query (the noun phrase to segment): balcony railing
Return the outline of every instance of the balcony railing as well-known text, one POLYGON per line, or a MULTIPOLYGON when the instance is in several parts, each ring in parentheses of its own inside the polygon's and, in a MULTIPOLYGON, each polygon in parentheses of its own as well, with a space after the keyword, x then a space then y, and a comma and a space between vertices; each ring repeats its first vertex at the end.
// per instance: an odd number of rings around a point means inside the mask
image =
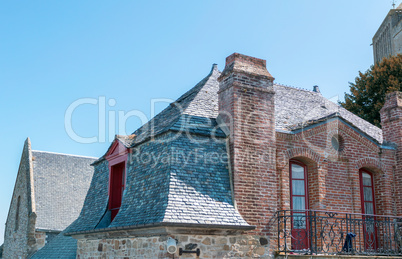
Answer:
POLYGON ((284 210, 276 212, 277 228, 277 238, 278 252, 281 254, 350 254, 367 255, 402 255, 402 217, 335 212, 312 210, 301 211, 291 210, 284 210))

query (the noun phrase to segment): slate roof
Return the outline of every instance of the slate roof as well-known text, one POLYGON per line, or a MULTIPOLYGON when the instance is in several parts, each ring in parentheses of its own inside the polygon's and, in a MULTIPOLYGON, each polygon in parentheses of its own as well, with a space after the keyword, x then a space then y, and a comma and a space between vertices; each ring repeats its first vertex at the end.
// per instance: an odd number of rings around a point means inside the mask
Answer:
POLYGON ((78 218, 68 227, 68 232, 72 232, 90 230, 95 229, 98 224, 105 213, 107 209, 108 201, 108 186, 109 172, 107 160, 103 160, 96 164, 94 174, 88 191, 80 214, 78 218))
MULTIPOLYGON (((275 95, 275 110, 276 130, 290 132, 303 126, 304 122, 317 120, 327 117, 332 114, 337 113, 339 117, 344 119, 380 144, 383 142, 382 135, 382 130, 327 99, 318 92, 311 91, 276 84, 274 85, 275 95)), ((216 79, 221 75, 216 64, 214 64, 209 75, 202 80, 194 87, 184 94, 173 103, 143 126, 134 132, 136 138, 131 140, 131 147, 151 137, 172 129, 176 122, 184 115, 188 115, 216 119, 218 115, 218 97, 219 83, 216 79)))
POLYGON ((383 142, 381 129, 375 126, 325 98, 319 93, 302 89, 279 85, 274 85, 275 95, 275 108, 276 130, 284 130, 290 132, 294 130, 299 129, 304 125, 310 121, 317 121, 322 118, 324 118, 336 113, 340 117, 344 119, 381 144, 383 142))
POLYGON ((77 218, 81 210, 94 170, 90 164, 95 161, 95 158, 71 155, 40 151, 32 151, 34 187, 34 200, 36 208, 37 217, 36 222, 36 229, 51 230, 55 230, 62 231, 77 218))
POLYGON ((136 136, 135 140, 132 144, 132 146, 145 140, 152 136, 157 135, 170 129, 174 126, 181 117, 181 115, 188 115, 209 118, 216 118, 218 115, 218 98, 217 93, 219 86, 217 79, 220 74, 216 64, 214 64, 210 73, 195 86, 176 100, 160 113, 158 114, 147 123, 134 132, 136 136))
MULTIPOLYGON (((135 160, 128 168, 127 186, 124 200, 118 214, 109 227, 117 227, 141 225, 156 223, 176 223, 225 225, 240 226, 249 226, 234 208, 231 195, 230 184, 227 159, 212 161, 202 156, 214 153, 215 157, 227 157, 226 144, 225 138, 220 141, 211 140, 209 136, 192 136, 203 143, 192 142, 186 134, 179 134, 176 139, 163 146, 157 143, 142 144, 140 152, 144 152, 169 155, 171 161, 167 163, 157 162, 143 165, 135 160), (180 155, 176 156, 169 151, 173 151, 180 155)), ((174 133, 170 133, 164 137, 170 137, 174 133)), ((163 137, 157 141, 163 141, 163 137)))
POLYGON ((76 259, 77 244, 77 240, 72 237, 64 235, 65 231, 63 231, 54 238, 42 248, 30 257, 30 259, 48 259, 50 258, 55 259, 59 258, 68 259, 76 259))
MULTIPOLYGON (((218 131, 221 141, 211 139, 209 134, 212 130, 207 130, 205 125, 201 131, 197 123, 203 122, 204 118, 192 116, 188 121, 194 122, 195 128, 190 128, 198 133, 192 137, 204 142, 192 141, 185 134, 173 135, 178 133, 171 132, 157 136, 155 141, 146 142, 136 146, 132 154, 151 154, 162 157, 166 155, 172 160, 165 162, 159 161, 141 162, 134 156, 127 166, 127 179, 121 209, 111 224, 106 224, 107 228, 144 226, 179 223, 184 224, 223 225, 238 228, 244 227, 251 228, 234 208, 231 196, 230 183, 228 168, 228 161, 222 160, 211 162, 200 157, 200 155, 213 153, 220 157, 227 157, 225 136, 222 131, 218 131), (166 140, 175 137, 171 142, 166 140), (196 149, 198 153, 193 153, 196 149)), ((109 173, 107 161, 103 160, 96 164, 94 176, 81 213, 79 217, 69 228, 68 235, 74 232, 89 231, 104 227, 102 218, 107 210, 108 198, 107 190, 109 173)), ((211 124, 209 128, 214 128, 217 124, 211 124)))

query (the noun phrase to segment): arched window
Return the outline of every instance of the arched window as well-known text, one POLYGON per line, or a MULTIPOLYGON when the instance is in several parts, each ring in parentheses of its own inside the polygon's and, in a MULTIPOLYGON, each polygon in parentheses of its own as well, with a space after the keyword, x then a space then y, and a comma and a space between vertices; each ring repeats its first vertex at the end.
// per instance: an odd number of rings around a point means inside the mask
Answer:
MULTIPOLYGON (((365 214, 375 215, 376 213, 374 193, 373 174, 366 170, 360 169, 360 181, 361 201, 362 213, 365 214)), ((365 249, 370 250, 377 249, 377 233, 376 218, 375 216, 363 215, 362 217, 363 221, 362 223, 364 227, 363 230, 364 237, 365 249)))
POLYGON ((295 160, 291 160, 290 163, 290 202, 292 213, 292 236, 295 237, 292 241, 292 245, 293 249, 297 250, 308 249, 308 223, 307 219, 308 201, 308 188, 307 169, 306 165, 300 162, 295 160))
POLYGON ((371 172, 362 169, 360 172, 361 199, 362 209, 362 213, 365 214, 375 214, 376 212, 375 206, 374 193, 373 176, 371 172))
POLYGON ((20 202, 20 196, 18 196, 17 203, 16 213, 15 220, 15 231, 17 231, 19 227, 19 218, 20 202))
POLYGON ((291 210, 298 210, 303 211, 308 209, 308 205, 307 176, 307 169, 305 165, 301 162, 292 160, 290 163, 290 185, 291 191, 290 189, 291 199, 291 210))

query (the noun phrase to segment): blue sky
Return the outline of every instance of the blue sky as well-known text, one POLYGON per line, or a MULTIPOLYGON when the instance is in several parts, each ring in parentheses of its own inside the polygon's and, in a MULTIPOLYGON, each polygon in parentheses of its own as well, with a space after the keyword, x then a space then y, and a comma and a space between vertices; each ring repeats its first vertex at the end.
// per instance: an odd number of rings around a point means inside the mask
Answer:
MULTIPOLYGON (((388 0, 283 1, 117 1, 0 1, 0 117, 2 121, 0 129, 1 148, 0 153, 1 174, 0 189, 0 243, 3 243, 3 230, 15 181, 24 140, 30 136, 33 150, 39 150, 99 157, 103 155, 110 143, 108 135, 113 134, 108 125, 117 125, 109 114, 118 116, 118 112, 142 114, 149 120, 151 113, 151 100, 176 99, 209 73, 213 63, 217 63, 220 70, 224 67, 225 58, 233 52, 237 52, 267 60, 267 67, 278 83, 309 89, 318 84, 323 95, 328 98, 341 97, 349 90, 348 82, 353 81, 359 70, 366 71, 373 62, 371 42, 374 34, 391 7, 392 1, 388 0), (67 108, 83 98, 101 103, 105 99, 106 129, 98 115, 99 105, 85 104, 77 107, 72 114, 71 126, 76 134, 85 138, 97 137, 97 142, 86 144, 77 142, 65 130, 65 116, 67 108), (99 126, 105 134, 105 142, 99 134, 99 126)), ((119 129, 129 134, 140 126, 141 120, 133 115, 119 129)), ((160 100, 154 107, 159 111, 168 103, 160 100)))

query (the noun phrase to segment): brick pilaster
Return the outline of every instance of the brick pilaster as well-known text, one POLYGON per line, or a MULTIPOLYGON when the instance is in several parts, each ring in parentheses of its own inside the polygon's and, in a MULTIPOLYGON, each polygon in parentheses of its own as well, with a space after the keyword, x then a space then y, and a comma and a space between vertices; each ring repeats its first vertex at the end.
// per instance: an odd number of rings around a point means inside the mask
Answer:
POLYGON ((396 166, 394 172, 394 181, 395 185, 392 187, 395 188, 394 195, 397 211, 398 216, 402 216, 402 149, 402 92, 397 91, 387 94, 385 103, 383 107, 380 112, 381 118, 381 122, 383 134, 383 138, 384 142, 393 143, 397 146, 396 156, 396 166))

